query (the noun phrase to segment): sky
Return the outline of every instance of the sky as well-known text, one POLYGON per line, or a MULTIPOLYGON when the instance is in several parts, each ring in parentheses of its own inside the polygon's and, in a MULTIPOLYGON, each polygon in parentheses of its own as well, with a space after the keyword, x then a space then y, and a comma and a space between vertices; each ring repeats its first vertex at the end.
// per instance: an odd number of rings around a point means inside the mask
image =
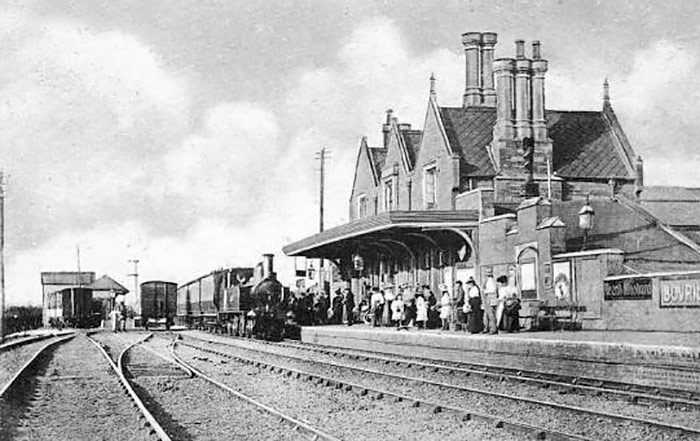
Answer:
POLYGON ((132 288, 130 259, 139 259, 140 281, 158 279, 183 283, 222 266, 253 266, 265 252, 275 253, 278 276, 288 283, 292 280, 294 260, 282 257, 282 246, 316 232, 318 225, 318 164, 313 157, 322 146, 332 151, 327 166, 326 226, 348 222, 348 202, 360 138, 367 136, 371 145, 379 145, 385 110, 392 108, 399 120, 423 128, 431 73, 437 76, 437 100, 443 106, 460 106, 464 83, 464 59, 460 36, 467 31, 497 31, 496 57, 514 56, 514 39, 541 40, 543 56, 550 62, 546 80, 547 108, 592 111, 602 107, 602 82, 609 77, 612 104, 637 153, 645 159, 645 184, 699 186, 700 92, 700 7, 692 1, 337 1, 333 0, 295 1, 155 1, 0 1, 0 164, 6 176, 5 221, 6 300, 8 304, 41 304, 40 271, 77 271, 79 246, 81 270, 105 274, 132 288))

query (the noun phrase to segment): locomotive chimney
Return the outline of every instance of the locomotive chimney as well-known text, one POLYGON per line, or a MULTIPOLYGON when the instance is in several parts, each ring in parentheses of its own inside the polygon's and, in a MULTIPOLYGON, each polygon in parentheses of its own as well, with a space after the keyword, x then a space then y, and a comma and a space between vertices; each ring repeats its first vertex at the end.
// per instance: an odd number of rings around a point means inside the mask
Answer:
POLYGON ((263 280, 269 278, 273 273, 273 262, 274 254, 263 254, 263 280))

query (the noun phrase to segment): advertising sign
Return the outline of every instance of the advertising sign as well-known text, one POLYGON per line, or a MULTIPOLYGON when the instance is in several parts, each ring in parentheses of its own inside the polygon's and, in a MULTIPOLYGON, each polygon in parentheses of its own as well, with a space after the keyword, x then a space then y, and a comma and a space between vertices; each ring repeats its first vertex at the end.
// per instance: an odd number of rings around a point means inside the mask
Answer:
POLYGON ((660 306, 664 308, 689 307, 700 307, 700 280, 696 279, 660 279, 660 306))
POLYGON ((647 300, 652 298, 652 280, 648 278, 631 278, 625 279, 605 281, 604 286, 604 300, 608 301, 615 300, 647 300))

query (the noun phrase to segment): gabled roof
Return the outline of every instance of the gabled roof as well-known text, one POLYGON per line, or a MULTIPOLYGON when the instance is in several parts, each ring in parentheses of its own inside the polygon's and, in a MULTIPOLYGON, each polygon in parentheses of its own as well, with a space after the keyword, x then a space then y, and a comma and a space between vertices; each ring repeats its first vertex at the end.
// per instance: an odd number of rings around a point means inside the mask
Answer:
POLYGON ((558 175, 565 178, 633 178, 628 165, 628 159, 613 128, 603 112, 593 111, 547 111, 548 133, 554 144, 553 162, 554 168, 558 175))
POLYGON ((448 140, 453 151, 459 153, 462 160, 463 169, 466 175, 473 176, 495 176, 495 168, 490 158, 487 147, 491 142, 493 135, 493 129, 496 119, 495 109, 486 107, 449 108, 440 106, 439 112, 448 140))
POLYGON ((410 170, 412 170, 415 166, 416 161, 420 148, 423 132, 419 130, 401 130, 400 132, 410 163, 410 170))
POLYGON ((106 275, 104 275, 96 280, 91 284, 87 287, 95 291, 113 291, 118 294, 125 294, 130 291, 122 285, 106 275))
POLYGON ((376 179, 381 179, 381 172, 384 166, 387 155, 387 149, 380 147, 369 147, 368 145, 367 149, 371 165, 375 174, 376 179))
MULTIPOLYGON (((590 178, 597 179, 623 178, 633 179, 632 161, 634 154, 611 108, 604 111, 568 111, 546 110, 549 137, 553 140, 553 168, 558 175, 565 178, 580 179, 590 178)), ((461 158, 465 176, 494 176, 497 170, 488 152, 488 147, 492 141, 494 125, 496 121, 496 109, 489 107, 473 107, 459 108, 439 107, 440 115, 449 142, 453 150, 459 154, 461 158)))

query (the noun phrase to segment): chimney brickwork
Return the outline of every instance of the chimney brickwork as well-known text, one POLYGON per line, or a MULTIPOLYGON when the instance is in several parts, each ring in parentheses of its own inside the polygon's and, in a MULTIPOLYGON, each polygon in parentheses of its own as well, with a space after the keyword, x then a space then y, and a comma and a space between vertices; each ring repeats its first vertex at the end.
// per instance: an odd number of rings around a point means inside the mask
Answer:
MULTIPOLYGON (((545 108, 545 76, 548 67, 547 61, 542 59, 539 41, 534 41, 532 47, 532 59, 527 58, 525 52, 525 42, 517 39, 515 58, 500 58, 493 61, 493 71, 496 89, 496 119, 491 147, 492 154, 497 165, 498 175, 495 182, 495 200, 515 202, 522 197, 522 188, 528 177, 524 164, 523 139, 528 138, 534 139, 533 172, 533 182, 546 190, 546 184, 548 173, 548 166, 552 161, 552 141, 548 138, 545 108)), ((553 190, 554 195, 562 193, 553 190)), ((540 187, 540 194, 548 194, 542 191, 540 187)))
POLYGON ((493 71, 494 55, 494 51, 497 40, 497 34, 492 32, 486 32, 481 35, 481 77, 482 99, 482 105, 492 107, 496 106, 496 94, 494 86, 494 75, 493 71))
POLYGON ((466 82, 464 96, 464 107, 481 105, 481 101, 480 72, 479 64, 480 54, 481 34, 477 32, 470 32, 462 35, 462 43, 464 47, 466 66, 466 82))

